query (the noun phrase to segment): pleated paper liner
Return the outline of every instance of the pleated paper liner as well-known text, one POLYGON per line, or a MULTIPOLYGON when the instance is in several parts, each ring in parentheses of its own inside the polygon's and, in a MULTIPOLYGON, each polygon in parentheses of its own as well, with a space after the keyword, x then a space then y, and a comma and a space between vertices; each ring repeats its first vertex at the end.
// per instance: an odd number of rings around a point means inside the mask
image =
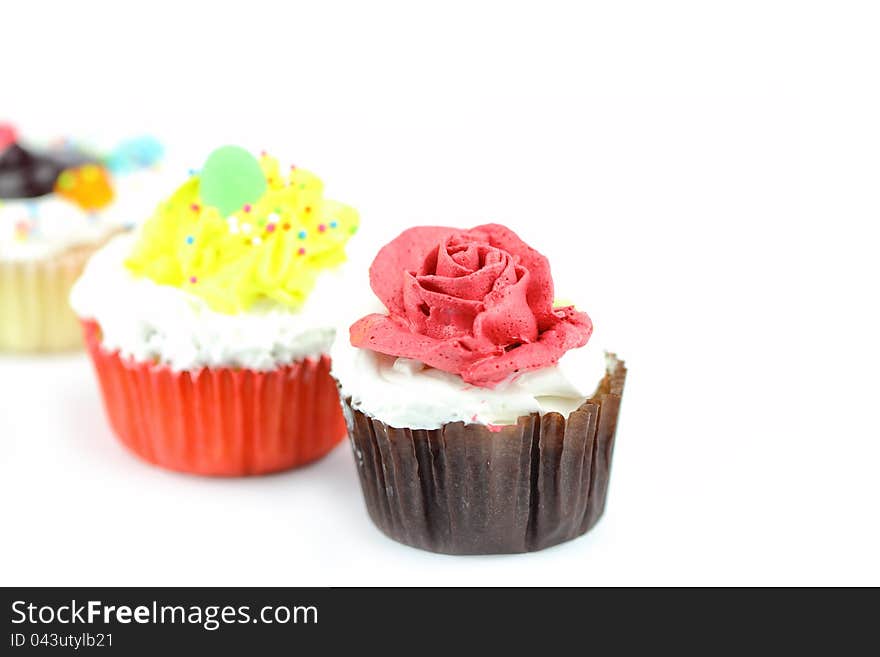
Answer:
POLYGON ((325 455, 345 437, 345 427, 335 383, 330 376, 330 362, 327 356, 307 359, 267 372, 228 368, 175 372, 165 366, 134 362, 102 349, 100 329, 96 322, 83 322, 85 338, 102 390, 105 409, 114 432, 129 449, 147 461, 172 470, 202 475, 235 476, 264 474, 293 468, 313 461, 325 455))
POLYGON ((73 284, 81 273, 88 259, 101 243, 92 245, 76 247, 47 259, 18 261, 0 260, 0 350, 24 352, 56 351, 80 348, 82 344, 82 336, 79 322, 69 304, 69 295, 73 284))
POLYGON ((377 526, 392 539, 421 549, 452 554, 492 554, 536 551, 578 537, 594 526, 604 511, 618 414, 626 373, 624 362, 616 359, 594 395, 566 419, 558 413, 523 415, 515 425, 491 428, 478 424, 450 423, 434 431, 393 428, 351 407, 349 399, 342 400, 367 510, 377 526))

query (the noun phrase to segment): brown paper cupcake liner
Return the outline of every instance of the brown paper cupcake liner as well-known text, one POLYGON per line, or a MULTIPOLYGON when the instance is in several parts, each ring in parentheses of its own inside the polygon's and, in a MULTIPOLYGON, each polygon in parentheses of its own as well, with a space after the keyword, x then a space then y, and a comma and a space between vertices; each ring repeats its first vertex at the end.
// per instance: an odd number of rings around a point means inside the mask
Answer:
POLYGON ((594 526, 603 513, 608 487, 615 434, 626 373, 625 363, 612 357, 612 365, 593 397, 566 418, 557 413, 519 417, 517 424, 491 428, 479 424, 449 423, 436 430, 396 429, 352 407, 348 398, 342 402, 368 513, 378 527, 396 541, 426 550, 452 554, 490 554, 532 552, 576 538, 594 526))

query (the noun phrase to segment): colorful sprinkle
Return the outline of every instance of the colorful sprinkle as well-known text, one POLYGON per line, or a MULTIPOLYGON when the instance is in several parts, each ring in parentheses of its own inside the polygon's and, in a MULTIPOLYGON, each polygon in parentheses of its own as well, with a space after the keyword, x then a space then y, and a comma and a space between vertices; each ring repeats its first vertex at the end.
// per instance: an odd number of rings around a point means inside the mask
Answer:
POLYGON ((26 221, 20 221, 15 223, 15 228, 16 238, 20 240, 25 240, 28 236, 30 232, 31 228, 31 224, 26 221))
POLYGON ((297 309, 315 284, 313 274, 344 258, 344 243, 358 216, 353 209, 337 204, 325 206, 322 201, 321 183, 313 174, 294 167, 295 173, 285 174, 286 167, 279 170, 277 161, 266 155, 258 162, 264 180, 271 179, 273 183, 260 197, 242 194, 234 198, 227 194, 244 167, 239 167, 214 167, 204 166, 196 178, 189 180, 150 220, 149 239, 142 240, 126 264, 129 269, 163 284, 179 285, 207 300, 212 309, 235 314, 259 298, 272 298, 297 309), (295 276, 276 276, 277 265, 286 263, 291 256, 298 272, 295 276), (165 261, 166 253, 177 259, 176 264, 165 261), (331 229, 338 229, 331 240, 327 234, 331 229))

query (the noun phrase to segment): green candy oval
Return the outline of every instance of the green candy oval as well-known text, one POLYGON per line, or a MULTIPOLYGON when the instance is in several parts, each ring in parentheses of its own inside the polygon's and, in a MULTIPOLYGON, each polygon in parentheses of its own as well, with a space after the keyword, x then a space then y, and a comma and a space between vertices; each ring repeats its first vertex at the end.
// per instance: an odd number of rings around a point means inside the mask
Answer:
POLYGON ((237 146, 227 145, 216 149, 208 157, 200 173, 199 194, 203 203, 217 208, 225 216, 241 209, 244 205, 255 202, 262 197, 268 187, 258 160, 247 150, 237 146))

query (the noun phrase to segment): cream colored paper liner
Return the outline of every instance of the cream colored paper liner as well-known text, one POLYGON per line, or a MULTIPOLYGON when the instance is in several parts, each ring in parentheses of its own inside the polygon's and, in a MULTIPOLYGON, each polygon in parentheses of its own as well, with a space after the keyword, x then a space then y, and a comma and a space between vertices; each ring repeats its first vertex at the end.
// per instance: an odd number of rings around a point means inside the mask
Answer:
POLYGON ((0 260, 0 350, 23 352, 57 351, 78 348, 82 343, 82 334, 79 322, 69 304, 69 295, 73 284, 80 275, 88 259, 102 244, 75 247, 49 259, 18 261, 0 260))

